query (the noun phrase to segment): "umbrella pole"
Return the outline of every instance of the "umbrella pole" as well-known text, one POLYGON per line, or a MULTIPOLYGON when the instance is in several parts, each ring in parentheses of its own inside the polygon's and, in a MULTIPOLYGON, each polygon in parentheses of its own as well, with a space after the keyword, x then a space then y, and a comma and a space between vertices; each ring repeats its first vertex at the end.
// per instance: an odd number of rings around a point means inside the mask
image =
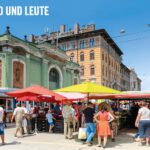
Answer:
POLYGON ((38 132, 37 125, 38 119, 37 121, 38 114, 36 110, 35 124, 35 128, 34 133, 37 134, 38 132))
POLYGON ((87 93, 87 102, 89 102, 89 93, 87 93))

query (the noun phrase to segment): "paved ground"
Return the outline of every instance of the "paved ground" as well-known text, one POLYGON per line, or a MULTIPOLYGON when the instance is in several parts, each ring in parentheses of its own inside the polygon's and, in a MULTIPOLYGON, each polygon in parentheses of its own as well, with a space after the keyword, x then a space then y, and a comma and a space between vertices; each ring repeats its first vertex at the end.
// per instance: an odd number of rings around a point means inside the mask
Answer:
MULTIPOLYGON (((33 135, 27 136, 23 138, 17 138, 13 137, 14 129, 15 128, 10 128, 5 130, 6 136, 6 140, 7 144, 3 146, 1 144, 0 146, 0 150, 98 150, 103 148, 98 148, 96 147, 97 141, 95 138, 95 144, 91 147, 85 146, 87 145, 82 145, 81 141, 77 140, 77 134, 75 134, 75 139, 69 140, 64 139, 64 136, 61 134, 56 134, 40 133, 36 134, 38 135, 33 135)), ((149 150, 150 148, 150 147, 146 147, 144 146, 140 147, 137 142, 133 142, 132 135, 132 133, 130 133, 130 134, 125 131, 124 131, 116 138, 116 142, 111 142, 109 139, 106 149, 111 150, 149 150)))

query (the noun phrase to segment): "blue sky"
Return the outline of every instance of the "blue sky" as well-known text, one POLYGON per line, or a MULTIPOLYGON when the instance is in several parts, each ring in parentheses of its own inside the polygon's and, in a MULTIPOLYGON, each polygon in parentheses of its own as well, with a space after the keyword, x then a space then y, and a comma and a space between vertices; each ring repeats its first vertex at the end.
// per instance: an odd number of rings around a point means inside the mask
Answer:
POLYGON ((50 8, 50 15, 48 16, 35 17, 19 16, 0 16, 0 33, 4 32, 7 25, 11 26, 11 31, 13 34, 22 38, 25 34, 28 35, 32 33, 36 35, 44 34, 44 29, 48 27, 50 31, 54 31, 58 30, 60 24, 66 24, 68 29, 73 27, 77 21, 81 26, 93 23, 95 23, 97 29, 101 28, 105 28, 115 41, 122 50, 124 52, 123 59, 124 64, 135 69, 139 76, 143 81, 142 88, 146 90, 150 90, 150 68, 149 70, 150 62, 150 28, 146 25, 150 23, 150 0, 0 0, 0 6, 13 5, 23 5, 21 6, 30 5, 48 5, 50 8), (126 31, 125 35, 118 38, 114 37, 120 35, 120 28, 124 28, 126 31))

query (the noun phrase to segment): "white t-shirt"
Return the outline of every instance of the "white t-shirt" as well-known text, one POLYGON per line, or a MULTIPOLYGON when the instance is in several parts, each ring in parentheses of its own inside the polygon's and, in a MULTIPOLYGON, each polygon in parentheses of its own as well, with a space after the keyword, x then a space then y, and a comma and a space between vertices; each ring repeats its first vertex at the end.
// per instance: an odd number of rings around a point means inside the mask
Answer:
POLYGON ((13 115, 15 116, 15 120, 22 120, 25 113, 23 108, 22 107, 18 107, 16 108, 15 109, 13 115))
POLYGON ((138 113, 141 114, 141 119, 139 120, 150 120, 150 110, 148 108, 144 107, 142 108, 140 108, 138 113))
POLYGON ((75 109, 73 108, 71 108, 72 113, 72 117, 75 117, 76 115, 75 109))
POLYGON ((0 123, 3 122, 3 118, 2 118, 4 111, 2 107, 0 107, 0 123))
POLYGON ((24 111, 25 114, 28 114, 28 111, 26 107, 21 107, 24 111))

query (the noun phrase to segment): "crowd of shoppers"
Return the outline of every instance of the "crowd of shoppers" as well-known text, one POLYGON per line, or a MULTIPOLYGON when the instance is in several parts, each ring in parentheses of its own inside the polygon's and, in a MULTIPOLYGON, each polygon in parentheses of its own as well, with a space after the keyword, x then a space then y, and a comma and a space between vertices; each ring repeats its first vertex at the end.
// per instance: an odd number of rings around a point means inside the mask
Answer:
MULTIPOLYGON (((90 102, 86 103, 73 103, 67 102, 62 106, 58 104, 45 105, 43 109, 37 105, 34 108, 30 103, 30 108, 29 106, 28 110, 24 102, 21 106, 18 102, 11 118, 12 123, 15 119, 16 126, 16 130, 14 136, 17 137, 22 137, 23 134, 30 133, 34 130, 33 126, 35 126, 35 121, 37 117, 42 117, 44 116, 48 123, 49 127, 49 133, 53 132, 55 116, 62 115, 64 122, 64 135, 66 139, 73 139, 73 132, 78 131, 80 127, 85 127, 87 135, 84 144, 91 146, 94 136, 97 135, 98 139, 98 147, 106 148, 107 144, 107 139, 110 135, 113 143, 115 140, 116 124, 116 116, 114 115, 114 111, 128 110, 129 114, 128 118, 130 123, 129 124, 132 128, 134 122, 136 126, 139 130, 136 136, 140 136, 140 145, 143 145, 143 141, 146 141, 146 146, 149 146, 150 134, 150 111, 148 103, 144 101, 140 103, 132 103, 127 108, 125 103, 119 106, 115 104, 112 105, 110 109, 104 105, 99 109, 97 106, 90 102)), ((2 144, 5 144, 4 137, 4 122, 3 122, 5 114, 4 109, 0 106, 0 135, 2 140, 2 144)))

